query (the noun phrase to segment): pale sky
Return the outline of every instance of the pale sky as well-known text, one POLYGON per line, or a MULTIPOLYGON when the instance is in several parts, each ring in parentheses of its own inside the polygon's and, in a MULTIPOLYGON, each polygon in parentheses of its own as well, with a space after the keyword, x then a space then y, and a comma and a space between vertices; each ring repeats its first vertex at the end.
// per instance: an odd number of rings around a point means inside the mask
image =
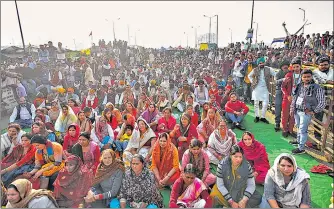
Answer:
MULTIPOLYGON (((208 16, 219 15, 219 46, 226 46, 230 41, 230 27, 232 31, 233 42, 240 41, 245 41, 246 34, 251 22, 252 1, 235 2, 219 1, 186 2, 178 1, 146 2, 132 1, 122 2, 112 1, 108 2, 64 1, 37 2, 31 1, 17 1, 26 45, 30 43, 35 45, 46 43, 51 40, 56 46, 59 40, 66 47, 75 49, 74 39, 77 49, 90 47, 91 41, 89 34, 92 30, 95 44, 100 39, 104 38, 106 42, 113 39, 112 20, 116 20, 115 25, 116 38, 128 41, 128 24, 130 29, 130 45, 134 45, 135 30, 137 38, 137 44, 156 48, 182 45, 187 46, 187 37, 184 33, 188 34, 188 45, 194 48, 195 34, 191 26, 200 26, 197 31, 198 36, 209 32, 209 18, 202 17, 204 14, 208 16)), ((314 33, 322 33, 333 30, 333 1, 255 1, 254 12, 254 21, 258 23, 258 40, 269 44, 273 38, 286 36, 281 23, 285 22, 290 33, 296 32, 303 23, 303 12, 297 8, 302 8, 306 10, 306 19, 312 24, 305 27, 305 34, 314 33)), ((1 1, 1 45, 21 45, 21 39, 14 1, 1 1)), ((212 32, 216 34, 216 18, 212 18, 212 32)), ((255 37, 256 24, 253 24, 255 37)))

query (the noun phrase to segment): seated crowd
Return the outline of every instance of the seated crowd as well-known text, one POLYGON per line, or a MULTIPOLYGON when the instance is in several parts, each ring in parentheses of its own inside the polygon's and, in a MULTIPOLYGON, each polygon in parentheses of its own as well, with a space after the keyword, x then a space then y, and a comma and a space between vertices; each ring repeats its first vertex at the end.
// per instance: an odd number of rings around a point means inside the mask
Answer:
MULTIPOLYGON (((1 135, 1 177, 8 201, 6 207, 11 208, 33 207, 48 208, 62 207, 123 208, 159 208, 164 207, 161 190, 171 188, 169 208, 203 208, 219 206, 236 208, 255 207, 295 207, 306 208, 311 207, 311 197, 309 181, 310 176, 302 169, 298 167, 294 156, 286 153, 279 155, 272 166, 270 165, 265 145, 255 139, 257 135, 246 130, 242 122, 249 111, 245 98, 239 99, 240 85, 230 78, 225 81, 219 72, 214 78, 204 72, 203 76, 182 74, 183 80, 178 87, 174 85, 174 81, 154 73, 148 78, 148 71, 137 76, 129 71, 126 76, 133 79, 129 81, 122 76, 117 80, 103 74, 101 80, 105 83, 98 88, 89 82, 85 91, 75 94, 76 89, 59 87, 52 88, 49 97, 30 103, 23 96, 19 101, 19 105, 14 108, 6 133, 1 135), (263 197, 256 189, 256 185, 264 185, 263 197), (235 128, 244 131, 240 139, 236 137, 235 128), (181 115, 179 120, 173 111, 178 111, 181 115), (26 127, 31 128, 29 134, 24 131, 26 127), (212 172, 212 167, 217 167, 217 172, 212 172), (113 85, 108 84, 112 79, 113 85)), ((268 79, 274 76, 277 82, 282 78, 282 118, 298 117, 297 151, 293 149, 293 155, 303 151, 307 138, 307 126, 302 122, 307 116, 300 114, 306 104, 306 112, 312 114, 321 112, 325 105, 316 100, 323 94, 321 88, 301 102, 295 97, 291 98, 292 92, 305 95, 304 91, 313 91, 302 85, 310 83, 316 89, 320 88, 313 82, 312 71, 300 70, 300 60, 291 60, 293 70, 289 75, 285 69, 290 63, 282 62, 279 70, 264 65, 264 57, 252 60, 253 55, 248 53, 249 61, 243 69, 255 67, 246 77, 252 89, 252 100, 254 100, 255 122, 268 123, 266 116, 268 101, 268 79), (280 79, 277 74, 285 74, 280 79), (258 103, 262 101, 262 111, 258 103)), ((285 119, 283 123, 283 134, 292 133, 290 126, 294 119, 285 119)), ((323 81, 327 76, 318 71, 313 78, 323 81)), ((102 66, 103 70, 111 70, 107 59, 102 66)))

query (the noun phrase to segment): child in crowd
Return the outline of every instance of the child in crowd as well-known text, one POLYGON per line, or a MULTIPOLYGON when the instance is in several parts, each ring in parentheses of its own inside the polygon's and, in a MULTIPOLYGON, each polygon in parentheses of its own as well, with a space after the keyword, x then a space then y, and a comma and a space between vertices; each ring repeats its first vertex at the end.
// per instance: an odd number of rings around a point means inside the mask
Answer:
POLYGON ((116 150, 116 157, 119 158, 120 158, 121 154, 126 148, 129 141, 132 135, 133 129, 134 128, 130 125, 127 125, 125 129, 124 133, 120 138, 120 140, 116 140, 115 142, 116 150))

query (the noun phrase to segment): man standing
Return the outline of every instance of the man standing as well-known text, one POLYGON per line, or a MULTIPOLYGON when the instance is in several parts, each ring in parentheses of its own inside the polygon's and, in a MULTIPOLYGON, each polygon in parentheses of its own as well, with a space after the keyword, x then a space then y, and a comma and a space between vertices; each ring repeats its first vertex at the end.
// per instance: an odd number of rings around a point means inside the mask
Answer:
POLYGON ((282 83, 281 89, 283 94, 282 109, 282 120, 283 134, 282 132, 283 137, 288 137, 289 134, 294 137, 293 130, 295 122, 293 116, 288 113, 290 112, 289 108, 291 104, 292 98, 292 94, 294 91, 296 87, 301 81, 300 75, 301 71, 301 59, 300 57, 296 57, 292 60, 291 64, 293 69, 293 71, 288 72, 284 79, 282 83))
POLYGON ((27 100, 23 97, 22 96, 19 100, 19 105, 15 106, 12 114, 10 117, 10 121, 8 122, 12 123, 14 122, 20 124, 21 127, 24 128, 30 128, 32 124, 32 122, 35 117, 35 111, 36 109, 34 105, 25 101, 27 100))
MULTIPOLYGON (((314 70, 313 73, 314 82, 320 85, 329 84, 333 85, 334 84, 333 80, 334 74, 333 69, 331 69, 329 63, 330 59, 326 54, 325 56, 321 56, 319 59, 319 69, 314 70)), ((322 86, 322 87, 324 90, 325 96, 329 96, 332 95, 332 88, 328 88, 327 86, 322 86)), ((322 111, 316 114, 315 113, 315 118, 319 120, 319 121, 323 121, 323 113, 322 111)), ((321 138, 321 134, 315 131, 314 130, 314 134, 317 139, 319 139, 321 138)), ((320 127, 315 126, 318 128, 320 127)))
POLYGON ((283 99, 281 87, 283 81, 285 76, 288 72, 289 71, 288 66, 289 68, 289 62, 285 60, 280 63, 280 71, 276 74, 275 78, 276 82, 275 99, 275 130, 276 132, 280 130, 281 117, 282 107, 282 99, 283 99))
POLYGON ((249 80, 250 80, 253 91, 252 92, 252 100, 254 100, 254 109, 256 118, 255 118, 254 122, 257 123, 260 121, 269 124, 269 122, 265 117, 269 101, 269 93, 268 89, 271 76, 275 76, 275 72, 273 68, 268 67, 264 65, 266 60, 262 57, 257 60, 258 67, 253 70, 248 76, 249 80), (259 102, 262 101, 262 108, 261 117, 260 119, 259 106, 259 102))
POLYGON ((248 53, 247 58, 247 62, 245 62, 243 70, 245 75, 244 79, 243 88, 244 94, 243 94, 245 103, 246 102, 250 102, 250 101, 251 83, 248 77, 248 76, 256 67, 256 65, 254 61, 253 60, 253 55, 250 53, 248 53))
POLYGON ((292 150, 292 154, 300 154, 305 152, 305 144, 308 138, 308 127, 311 122, 312 116, 317 113, 322 112, 326 104, 323 89, 319 85, 314 83, 312 76, 313 74, 311 70, 304 70, 302 73, 302 82, 298 84, 293 94, 293 98, 292 103, 290 109, 290 115, 294 114, 296 124, 298 129, 297 136, 297 142, 292 144, 298 144, 298 148, 292 150))
POLYGON ((245 130, 245 129, 241 124, 242 121, 246 114, 248 113, 249 109, 243 101, 237 100, 237 96, 236 93, 232 92, 229 96, 230 97, 230 101, 227 102, 225 106, 226 116, 226 118, 232 121, 233 122, 231 128, 232 129, 234 129, 236 127, 241 130, 245 130))

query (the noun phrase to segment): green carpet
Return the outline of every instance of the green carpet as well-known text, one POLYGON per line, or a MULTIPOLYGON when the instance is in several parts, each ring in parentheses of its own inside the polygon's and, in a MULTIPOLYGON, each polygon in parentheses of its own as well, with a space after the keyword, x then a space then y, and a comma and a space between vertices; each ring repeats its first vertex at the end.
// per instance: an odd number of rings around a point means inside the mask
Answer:
MULTIPOLYGON (((274 132, 274 124, 265 124, 261 122, 257 123, 253 123, 254 117, 254 111, 252 105, 249 112, 245 118, 243 123, 247 130, 252 132, 257 140, 263 143, 266 147, 269 158, 270 164, 272 165, 276 157, 280 154, 285 152, 287 153, 291 153, 291 151, 294 147, 288 143, 288 140, 281 136, 281 132, 274 132)), ((328 208, 332 191, 331 187, 331 183, 333 183, 333 179, 327 175, 319 174, 314 174, 309 171, 315 165, 319 164, 315 159, 307 154, 303 154, 295 156, 297 161, 298 166, 306 170, 310 174, 311 178, 310 180, 311 190, 312 207, 321 208, 328 208)), ((166 188, 166 189, 161 190, 163 197, 165 207, 168 207, 169 203, 170 189, 166 188)), ((235 129, 234 131, 236 134, 239 141, 243 132, 239 130, 235 129)), ((174 110, 173 115, 179 120, 180 113, 174 110)), ((263 186, 257 186, 257 191, 263 194, 263 186)), ((273 123, 272 117, 267 111, 267 117, 273 123)), ((216 169, 213 165, 211 169, 213 174, 215 174, 216 169)), ((6 132, 2 129, 2 133, 6 132)), ((30 129, 25 129, 26 132, 30 129)))

